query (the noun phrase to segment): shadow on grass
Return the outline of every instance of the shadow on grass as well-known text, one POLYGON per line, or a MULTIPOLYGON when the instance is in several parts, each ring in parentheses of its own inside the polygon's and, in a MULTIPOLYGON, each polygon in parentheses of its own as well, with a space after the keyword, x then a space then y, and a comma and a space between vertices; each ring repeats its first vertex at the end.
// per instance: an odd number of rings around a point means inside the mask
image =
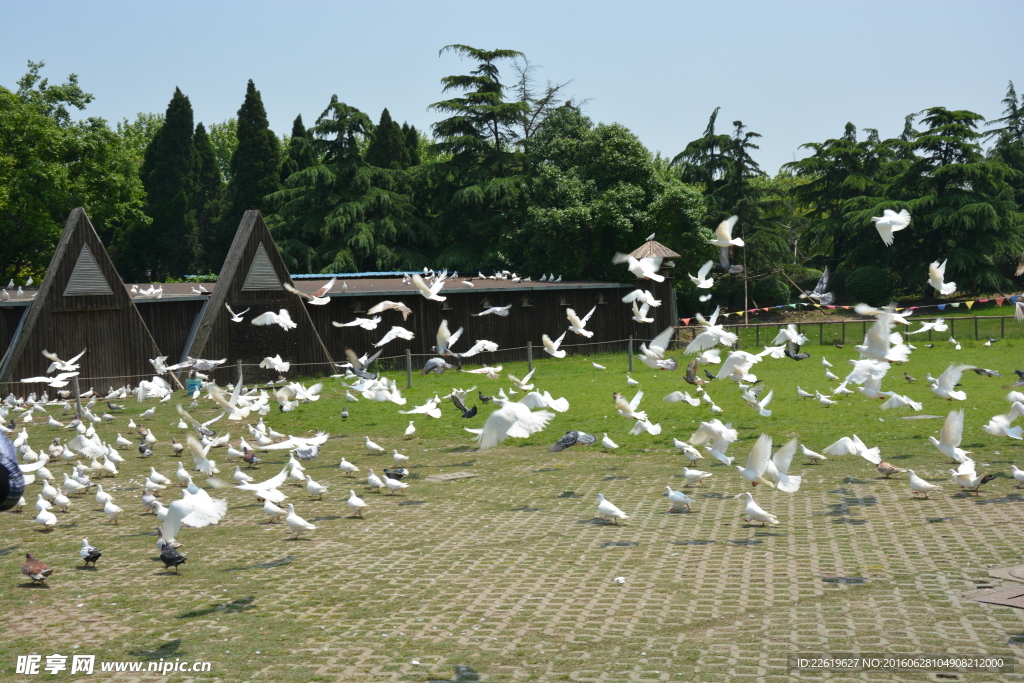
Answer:
POLYGON ((46 584, 42 584, 35 582, 29 582, 27 583, 18 584, 18 588, 35 588, 48 589, 51 587, 46 584))
POLYGON ((480 675, 473 669, 467 665, 457 664, 455 667, 455 675, 450 679, 427 679, 427 683, 474 683, 480 680, 480 675))
POLYGON ((621 525, 616 525, 609 521, 599 517, 592 518, 581 520, 577 520, 574 524, 586 524, 602 526, 623 526, 621 525))
POLYGON ((544 508, 524 506, 523 507, 510 509, 510 511, 517 512, 532 512, 544 510, 542 509, 544 508))
POLYGON ((599 480, 602 481, 625 480, 630 478, 626 476, 616 476, 608 475, 599 480))
POLYGON ((832 584, 851 585, 860 585, 866 583, 867 579, 860 577, 853 577, 838 576, 834 577, 821 577, 823 582, 832 584))
POLYGON ((91 565, 87 566, 83 565, 75 565, 74 569, 77 571, 97 571, 97 567, 91 565))
POLYGON ((243 567, 236 567, 223 570, 227 572, 246 571, 256 569, 264 569, 281 567, 289 564, 297 557, 290 555, 277 560, 257 564, 243 567))
POLYGON ((951 516, 949 517, 925 518, 926 523, 939 523, 943 522, 950 521, 957 519, 956 517, 951 516))
POLYGON ((333 516, 327 516, 323 517, 311 518, 308 521, 312 523, 324 521, 329 521, 336 520, 345 518, 341 515, 335 515, 333 516))
POLYGON ((685 546, 700 546, 709 545, 717 542, 714 540, 688 540, 686 541, 671 541, 670 543, 674 545, 685 546))
POLYGON ((533 470, 533 472, 538 473, 552 472, 557 471, 561 471, 562 468, 541 468, 543 469, 539 469, 533 470))
POLYGON ((614 547, 635 547, 639 545, 639 543, 630 541, 614 541, 610 542, 601 543, 599 547, 603 548, 614 547))
POLYGON ((582 494, 578 494, 573 491, 565 491, 554 497, 558 498, 582 498, 583 496, 582 494))
POLYGON ((1013 493, 1000 498, 983 499, 978 497, 976 500, 976 504, 980 505, 1003 504, 1024 501, 1024 495, 1013 493))
MULTIPOLYGON (((747 539, 743 540, 730 540, 726 543, 739 546, 748 546, 761 544, 765 541, 757 539, 747 539)), ((761 528, 757 525, 746 524, 741 526, 741 528, 761 528)))
POLYGON ((427 501, 409 500, 404 500, 397 503, 398 506, 418 505, 422 505, 427 503, 427 501))
POLYGON ((0 548, 0 557, 5 556, 18 549, 21 545, 14 545, 3 548, 0 548))
POLYGON ((165 643, 154 650, 145 650, 127 651, 126 654, 146 661, 150 661, 184 655, 185 653, 181 651, 182 640, 178 638, 165 643))
POLYGON ((212 604, 208 607, 189 611, 177 616, 180 619, 200 617, 219 612, 229 613, 237 613, 254 609, 255 596, 248 596, 243 598, 239 598, 227 603, 218 603, 212 604))

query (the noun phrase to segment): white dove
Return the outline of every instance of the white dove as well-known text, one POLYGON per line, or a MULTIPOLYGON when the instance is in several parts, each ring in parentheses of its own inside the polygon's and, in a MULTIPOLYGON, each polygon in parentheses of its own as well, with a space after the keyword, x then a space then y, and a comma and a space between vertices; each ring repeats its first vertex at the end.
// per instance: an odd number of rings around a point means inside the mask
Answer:
POLYGON ((666 486, 666 494, 671 506, 668 512, 680 512, 685 506, 685 509, 690 510, 690 504, 696 502, 693 498, 691 498, 681 491, 675 491, 670 486, 666 486))
POLYGON ((941 430, 939 440, 932 436, 928 437, 929 441, 944 455, 948 457, 953 461, 962 463, 969 459, 971 452, 965 451, 959 447, 962 441, 964 424, 964 411, 962 410, 949 412, 941 430))
POLYGON ((602 444, 604 448, 610 449, 614 450, 620 447, 612 440, 608 437, 607 433, 603 433, 602 444))
POLYGON ((357 496, 354 492, 354 490, 350 490, 350 495, 347 501, 348 506, 352 507, 355 511, 356 516, 363 518, 363 511, 368 507, 364 500, 357 496))
POLYGON ((761 525, 770 524, 775 525, 779 524, 778 518, 774 515, 764 510, 754 501, 751 493, 747 492, 743 494, 746 498, 746 504, 744 514, 748 522, 761 522, 761 525))
POLYGON ((225 307, 229 313, 231 317, 231 321, 236 323, 243 322, 242 316, 252 308, 248 308, 244 311, 237 313, 233 311, 229 305, 225 302, 225 307))
POLYGON ((735 466, 741 475, 754 486, 761 484, 774 488, 774 484, 764 476, 771 457, 772 438, 768 435, 762 434, 757 440, 751 449, 745 467, 735 466))
POLYGON ((612 503, 604 498, 602 493, 598 493, 598 512, 601 517, 607 520, 610 519, 613 524, 617 524, 617 519, 628 519, 627 515, 612 503))
POLYGON ((288 533, 296 538, 305 530, 314 530, 318 527, 307 521, 295 513, 293 504, 288 504, 287 508, 288 512, 285 518, 285 522, 291 529, 288 533))
POLYGON ((907 227, 911 221, 911 217, 908 211, 903 208, 898 214, 890 209, 885 209, 882 217, 871 217, 880 236, 887 247, 892 245, 893 241, 893 233, 907 227))
POLYGON ((641 279, 646 279, 653 280, 657 282, 663 282, 665 278, 657 272, 661 267, 663 259, 662 257, 645 257, 641 259, 637 259, 630 255, 616 252, 611 263, 616 264, 627 263, 627 267, 630 273, 641 279))
POLYGON ((775 482, 778 490, 790 493, 796 492, 799 488, 802 481, 802 476, 789 475, 788 471, 797 448, 798 440, 794 438, 788 442, 773 455, 766 470, 766 475, 775 482))
POLYGON ((357 326, 368 331, 372 331, 376 329, 381 320, 381 316, 376 316, 372 318, 359 318, 347 323, 339 323, 332 320, 332 325, 339 328, 346 327, 355 327, 357 326))
POLYGON ((440 278, 431 285, 429 287, 419 274, 413 274, 411 280, 423 297, 429 300, 441 302, 446 300, 446 297, 440 296, 438 293, 443 287, 446 280, 440 278))
POLYGON ((567 332, 563 332, 561 336, 559 336, 557 340, 553 341, 549 338, 547 334, 542 334, 542 341, 545 351, 550 355, 557 358, 564 358, 566 355, 566 351, 558 349, 565 337, 567 332))
POLYGON ((710 244, 720 247, 727 247, 731 246, 744 247, 744 241, 740 238, 733 238, 732 233, 739 217, 735 215, 722 221, 717 227, 715 231, 715 239, 709 241, 710 244))
POLYGON ((270 310, 252 319, 251 324, 259 326, 266 326, 276 324, 286 331, 297 327, 297 323, 293 322, 287 309, 281 308, 276 314, 270 310))
POLYGON ((956 282, 944 282, 945 271, 948 259, 939 264, 938 261, 930 263, 928 270, 928 283, 941 295, 949 295, 956 291, 956 282))
POLYGON ((584 329, 587 323, 596 310, 596 304, 582 319, 578 317, 574 309, 570 308, 566 311, 567 318, 570 324, 569 330, 577 334, 588 338, 593 336, 594 332, 584 329))
POLYGON ((941 489, 941 486, 928 482, 918 476, 912 469, 908 469, 907 471, 909 475, 909 482, 913 493, 924 493, 927 499, 929 492, 941 489))
POLYGON ((698 289, 706 289, 711 288, 714 284, 714 280, 708 276, 714 264, 713 260, 709 260, 701 266, 696 277, 688 273, 689 278, 698 289))
POLYGON ((881 463, 880 453, 880 449, 876 447, 869 449, 859 437, 855 434, 851 437, 843 437, 826 448, 823 452, 829 455, 840 456, 850 454, 859 455, 875 465, 881 463))
POLYGON ((962 375, 965 370, 973 369, 973 366, 963 365, 951 364, 939 377, 936 383, 931 388, 933 393, 940 398, 951 400, 966 400, 967 396, 964 391, 955 389, 955 385, 959 383, 962 375))

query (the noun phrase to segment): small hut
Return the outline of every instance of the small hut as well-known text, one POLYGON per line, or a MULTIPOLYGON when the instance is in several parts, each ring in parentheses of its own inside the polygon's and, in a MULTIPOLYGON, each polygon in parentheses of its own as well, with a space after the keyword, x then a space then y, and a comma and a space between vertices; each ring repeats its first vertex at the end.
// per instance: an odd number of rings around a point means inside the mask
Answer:
MULTIPOLYGON (((21 378, 45 375, 51 362, 40 353, 45 349, 66 360, 87 348, 87 353, 78 361, 81 389, 92 386, 101 391, 152 376, 154 371, 148 360, 159 356, 158 347, 83 208, 79 207, 71 212, 41 285, 28 309, 21 318, 0 367, 0 386, 6 392, 22 388, 21 378)), ((43 384, 32 384, 31 390, 40 393, 48 388, 43 384)))
POLYGON ((662 244, 654 240, 653 236, 629 255, 639 260, 640 259, 650 257, 659 257, 663 259, 661 270, 666 279, 664 283, 651 283, 652 287, 658 297, 669 302, 669 324, 678 326, 678 317, 672 282, 673 278, 669 277, 667 271, 676 265, 670 259, 682 256, 662 244))
MULTIPOLYGON (((304 300, 285 290, 284 284, 294 284, 259 211, 249 209, 243 216, 217 281, 185 345, 182 360, 187 356, 214 360, 225 358, 247 364, 257 364, 265 358, 279 355, 292 363, 295 374, 320 375, 334 372, 332 357, 312 322, 304 300), (277 312, 286 309, 297 328, 285 330, 276 325, 257 326, 251 325, 251 319, 267 311, 277 312), (225 305, 238 312, 250 309, 243 322, 233 323, 225 305)), ((257 369, 247 371, 246 381, 277 379, 276 371, 257 369)), ((221 384, 235 380, 235 367, 227 366, 215 371, 215 379, 221 384)))

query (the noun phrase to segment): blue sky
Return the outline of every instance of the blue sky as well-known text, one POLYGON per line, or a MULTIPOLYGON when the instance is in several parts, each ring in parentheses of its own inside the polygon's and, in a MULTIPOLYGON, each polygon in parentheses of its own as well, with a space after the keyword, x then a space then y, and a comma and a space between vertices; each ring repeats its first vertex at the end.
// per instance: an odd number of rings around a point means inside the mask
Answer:
POLYGON ((578 100, 590 98, 585 110, 597 122, 619 122, 632 130, 648 148, 672 156, 701 134, 714 107, 721 106, 720 130, 738 118, 763 137, 756 158, 769 173, 801 153, 799 145, 840 135, 846 122, 879 129, 883 137, 899 133, 905 115, 934 105, 973 110, 989 118, 999 117, 1008 80, 1024 92, 1024 63, 1017 34, 1024 23, 1024 1, 930 2, 637 2, 429 2, 347 3, 315 0, 290 2, 61 2, 0 0, 0 85, 13 89, 29 59, 46 61, 45 75, 58 83, 72 71, 96 98, 85 113, 115 121, 143 112, 163 112, 176 85, 189 96, 198 119, 210 124, 235 115, 250 77, 261 92, 274 131, 287 134, 297 113, 310 125, 334 95, 376 119, 386 105, 394 118, 427 129, 438 117, 427 107, 441 98, 440 78, 470 70, 471 63, 437 51, 448 43, 520 50, 537 66, 540 80, 573 81, 566 91, 578 100))

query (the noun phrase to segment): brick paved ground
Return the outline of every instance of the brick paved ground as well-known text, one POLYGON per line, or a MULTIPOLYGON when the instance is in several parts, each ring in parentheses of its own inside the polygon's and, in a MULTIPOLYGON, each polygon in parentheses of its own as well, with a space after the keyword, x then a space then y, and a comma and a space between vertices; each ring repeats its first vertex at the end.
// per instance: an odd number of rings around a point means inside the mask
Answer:
MULTIPOLYGON (((970 601, 963 594, 991 584, 988 568, 1024 563, 1023 497, 1001 476, 980 498, 954 493, 950 483, 935 500, 913 500, 903 479, 877 477, 848 459, 800 467, 806 482, 797 494, 757 490, 756 501, 782 519, 777 527, 751 526, 739 518, 743 505, 730 496, 745 490, 735 472, 716 464, 707 485, 687 490, 698 499, 691 513, 669 514, 663 486, 681 486, 678 457, 659 452, 632 456, 574 453, 537 455, 537 449, 508 448, 485 454, 433 450, 413 457, 415 478, 406 497, 359 493, 372 504, 365 520, 351 518, 344 502, 350 485, 336 468, 338 453, 354 447, 342 439, 308 468, 314 479, 333 486, 322 502, 308 500, 298 487, 288 492, 302 515, 320 527, 298 541, 285 540, 283 526, 267 524, 260 509, 240 492, 226 491, 230 514, 221 526, 181 532, 189 560, 177 578, 154 560, 153 517, 138 513, 137 490, 122 473, 114 493, 127 512, 118 527, 106 523, 91 497, 74 503, 57 530, 43 535, 30 522, 34 512, 4 513, 0 522, 5 581, 0 602, 9 601, 0 654, 7 673, 17 653, 83 652, 113 659, 187 658, 213 661, 213 674, 191 677, 98 674, 78 680, 418 681, 451 678, 456 664, 470 665, 486 681, 707 681, 1020 681, 1024 674, 971 673, 944 679, 918 672, 794 673, 786 669, 789 652, 939 652, 999 654, 1023 662, 1024 612, 970 601), (40 556, 58 569, 49 590, 21 588, 16 577, 24 551, 43 546, 40 556), (617 527, 593 520, 600 491, 631 517, 617 527), (96 571, 76 569, 78 543, 84 535, 105 551, 96 571), (465 469, 481 476, 457 482, 429 483, 422 476, 465 469)), ((128 463, 141 472, 153 464, 170 476, 172 458, 128 463)), ((40 680, 76 680, 65 672, 40 680)), ((270 477, 278 468, 268 464, 260 473, 270 477)))

